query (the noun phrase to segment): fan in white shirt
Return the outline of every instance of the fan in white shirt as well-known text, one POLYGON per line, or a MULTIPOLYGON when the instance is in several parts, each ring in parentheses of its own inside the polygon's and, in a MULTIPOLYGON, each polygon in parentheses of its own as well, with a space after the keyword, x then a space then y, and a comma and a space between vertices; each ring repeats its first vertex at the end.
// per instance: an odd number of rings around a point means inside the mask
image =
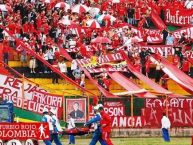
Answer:
POLYGON ((62 73, 66 74, 67 72, 67 66, 64 60, 63 61, 59 63, 59 68, 62 73))

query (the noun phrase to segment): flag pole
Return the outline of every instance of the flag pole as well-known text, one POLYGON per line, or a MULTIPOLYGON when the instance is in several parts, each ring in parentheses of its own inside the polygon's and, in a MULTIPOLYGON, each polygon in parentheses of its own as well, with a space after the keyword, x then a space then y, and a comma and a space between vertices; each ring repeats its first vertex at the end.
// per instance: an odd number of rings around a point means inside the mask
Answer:
POLYGON ((131 99, 130 97, 131 101, 131 121, 132 119, 131 124, 132 122, 132 128, 133 126, 133 122, 134 110, 133 98, 134 100, 133 95, 132 93, 131 95, 131 99))
POLYGON ((166 114, 168 117, 168 95, 166 93, 166 114))
POLYGON ((66 117, 65 104, 65 94, 64 96, 65 93, 63 91, 63 97, 62 95, 63 99, 63 119, 65 123, 66 121, 66 117))
POLYGON ((22 78, 22 89, 21 87, 22 91, 22 101, 23 99, 22 104, 22 110, 24 107, 25 96, 24 87, 24 79, 25 77, 23 73, 22 78))
POLYGON ((87 113, 88 111, 87 118, 86 117, 87 121, 89 120, 89 116, 90 104, 90 96, 87 96, 88 104, 88 109, 87 113))

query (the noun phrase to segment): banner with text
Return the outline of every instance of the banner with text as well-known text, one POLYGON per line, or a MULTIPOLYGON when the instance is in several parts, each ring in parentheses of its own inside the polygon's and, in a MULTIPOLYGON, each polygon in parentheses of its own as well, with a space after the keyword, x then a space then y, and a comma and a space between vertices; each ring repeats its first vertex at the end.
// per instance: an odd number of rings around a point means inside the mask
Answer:
POLYGON ((193 99, 189 98, 169 98, 168 100, 164 99, 146 99, 145 103, 145 107, 142 112, 143 115, 145 120, 145 126, 157 127, 161 127, 161 123, 162 113, 165 112, 166 112, 166 104, 168 107, 168 116, 171 122, 173 128, 174 127, 193 127, 193 99))
POLYGON ((63 98, 64 97, 53 94, 48 93, 44 90, 40 88, 36 85, 25 81, 24 84, 24 96, 22 96, 22 86, 23 84, 21 80, 16 78, 13 78, 8 76, 0 75, 0 96, 2 99, 6 99, 11 101, 13 102, 15 107, 21 108, 40 114, 42 114, 44 107, 46 107, 49 109, 54 108, 52 109, 56 109, 58 117, 61 119, 62 117, 62 108, 63 98))
POLYGON ((165 23, 170 25, 181 26, 190 26, 193 21, 193 9, 185 9, 187 8, 182 9, 174 8, 173 6, 168 8, 165 11, 165 23))
MULTIPOLYGON (((125 106, 123 102, 113 101, 115 102, 111 101, 113 102, 105 102, 104 104, 104 108, 105 112, 111 116, 112 122, 112 128, 128 128, 132 127, 136 128, 140 128, 144 126, 144 121, 143 117, 139 116, 133 116, 135 117, 127 116, 125 113, 125 106)), ((91 105, 90 112, 90 117, 94 116, 93 108, 91 105)))
POLYGON ((49 127, 48 123, 0 123, 0 136, 1 140, 9 140, 13 139, 22 140, 34 139, 39 140, 49 140, 50 138, 50 134, 49 127))

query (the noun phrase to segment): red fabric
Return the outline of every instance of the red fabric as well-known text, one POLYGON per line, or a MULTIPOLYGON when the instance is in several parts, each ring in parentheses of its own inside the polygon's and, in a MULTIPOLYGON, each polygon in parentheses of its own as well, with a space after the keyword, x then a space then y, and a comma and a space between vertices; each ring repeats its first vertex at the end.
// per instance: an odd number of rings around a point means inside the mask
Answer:
POLYGON ((149 73, 150 71, 150 65, 151 61, 148 59, 146 62, 145 66, 146 68, 146 73, 149 73))
MULTIPOLYGON (((129 79, 120 73, 118 72, 114 72, 112 73, 108 72, 108 75, 115 81, 120 85, 126 89, 126 90, 131 92, 132 91, 136 91, 136 92, 141 90, 143 88, 141 88, 137 85, 134 83, 129 79)), ((136 96, 141 97, 151 97, 156 98, 156 96, 148 92, 144 92, 140 93, 135 93, 136 96)))
POLYGON ((104 77, 103 81, 105 85, 107 88, 107 90, 109 90, 111 83, 109 79, 105 78, 104 77))
POLYGON ((109 4, 107 3, 109 2, 103 2, 101 6, 101 11, 106 11, 107 9, 109 4))
POLYGON ((100 112, 102 119, 100 122, 101 126, 102 132, 106 132, 110 133, 111 131, 111 117, 106 113, 104 112, 106 111, 101 111, 103 112, 100 112))
POLYGON ((163 30, 167 28, 166 26, 159 16, 155 10, 156 9, 152 9, 151 16, 151 18, 154 23, 157 27, 158 29, 163 30))
POLYGON ((173 65, 177 66, 180 60, 178 56, 177 55, 173 57, 173 65))
POLYGON ((86 57, 87 56, 87 52, 85 46, 83 45, 80 46, 80 51, 81 55, 86 57))
POLYGON ((14 34, 15 32, 15 24, 12 22, 10 22, 7 27, 9 28, 10 33, 14 34))
POLYGON ((108 145, 113 145, 113 144, 110 138, 110 133, 108 132, 102 132, 102 138, 107 144, 108 145))
POLYGON ((22 28, 20 24, 16 24, 15 31, 16 34, 20 34, 21 30, 21 28, 22 28))
POLYGON ((29 26, 26 22, 23 26, 23 33, 28 33, 29 31, 29 26))
POLYGON ((54 55, 56 59, 59 59, 60 57, 60 53, 61 52, 58 51, 54 52, 54 55))
MULTIPOLYGON (((163 88, 159 85, 147 77, 145 76, 134 68, 133 66, 126 55, 127 54, 123 54, 125 57, 126 62, 127 60, 127 66, 128 68, 134 75, 147 84, 155 91, 161 94, 169 94, 171 96, 176 96, 167 90, 163 88)), ((177 96, 179 96, 178 94, 177 96)))
POLYGON ((184 60, 182 64, 182 71, 184 72, 188 72, 190 67, 190 65, 188 61, 186 60, 184 60))
POLYGON ((8 53, 9 52, 9 48, 8 45, 4 44, 3 47, 3 53, 8 53))
POLYGON ((171 79, 172 79, 182 87, 188 92, 192 94, 193 94, 193 79, 189 76, 187 75, 175 66, 173 65, 164 58, 157 54, 153 54, 155 55, 151 55, 157 60, 161 59, 161 62, 166 69, 167 67, 167 70, 161 69, 167 74, 168 74, 171 79), (175 80, 178 79, 178 81, 175 80))

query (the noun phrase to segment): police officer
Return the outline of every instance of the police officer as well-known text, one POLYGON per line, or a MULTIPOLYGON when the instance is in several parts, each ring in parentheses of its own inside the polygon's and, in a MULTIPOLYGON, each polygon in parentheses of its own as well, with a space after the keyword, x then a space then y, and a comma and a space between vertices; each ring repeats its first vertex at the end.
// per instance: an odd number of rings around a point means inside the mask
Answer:
MULTIPOLYGON (((49 112, 47 108, 44 108, 43 111, 43 116, 41 120, 43 122, 48 122, 50 134, 50 137, 53 131, 52 119, 50 115, 49 116, 49 112)), ((51 141, 49 140, 44 140, 44 143, 47 145, 51 145, 51 141)))
POLYGON ((92 119, 85 123, 85 126, 89 126, 93 124, 94 124, 94 128, 95 130, 91 141, 89 145, 97 145, 95 144, 99 141, 101 145, 107 145, 106 143, 102 138, 102 136, 100 124, 101 116, 99 112, 98 111, 99 107, 98 105, 94 107, 94 111, 95 115, 92 119))
POLYGON ((50 113, 50 115, 52 119, 53 131, 51 135, 51 142, 54 141, 56 145, 62 145, 59 138, 58 133, 62 131, 62 129, 59 122, 58 118, 56 117, 56 113, 57 113, 55 109, 51 108, 50 113))

